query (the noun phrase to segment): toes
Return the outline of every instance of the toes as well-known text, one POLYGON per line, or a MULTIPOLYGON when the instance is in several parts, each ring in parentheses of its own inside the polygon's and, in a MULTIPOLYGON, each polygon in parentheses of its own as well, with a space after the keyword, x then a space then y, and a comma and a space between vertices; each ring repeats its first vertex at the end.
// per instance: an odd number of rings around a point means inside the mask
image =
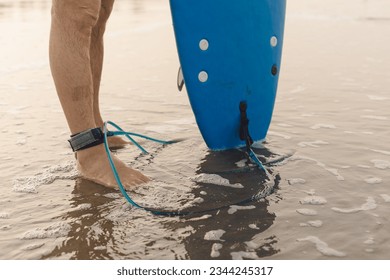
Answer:
POLYGON ((143 184, 149 181, 150 180, 147 177, 143 178, 136 177, 138 178, 133 178, 133 179, 126 182, 124 186, 126 189, 130 189, 135 187, 136 186, 143 184))

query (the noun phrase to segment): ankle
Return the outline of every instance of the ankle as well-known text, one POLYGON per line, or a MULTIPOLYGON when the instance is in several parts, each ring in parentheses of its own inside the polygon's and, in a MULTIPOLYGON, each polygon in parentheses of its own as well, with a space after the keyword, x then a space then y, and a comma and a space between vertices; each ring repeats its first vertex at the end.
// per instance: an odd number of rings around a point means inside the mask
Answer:
POLYGON ((103 155, 105 155, 106 151, 105 152, 104 144, 101 144, 87 149, 81 150, 76 152, 76 157, 79 164, 82 164, 86 162, 90 163, 90 162, 95 160, 103 155))

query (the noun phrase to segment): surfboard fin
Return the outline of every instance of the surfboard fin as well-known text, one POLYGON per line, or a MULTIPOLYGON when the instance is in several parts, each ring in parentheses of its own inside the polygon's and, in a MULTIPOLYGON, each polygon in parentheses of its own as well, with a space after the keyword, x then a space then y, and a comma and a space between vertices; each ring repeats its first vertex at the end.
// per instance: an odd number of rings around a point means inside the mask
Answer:
POLYGON ((181 92, 185 84, 184 79, 183 72, 182 74, 182 69, 183 68, 179 67, 177 79, 177 86, 179 91, 181 92))

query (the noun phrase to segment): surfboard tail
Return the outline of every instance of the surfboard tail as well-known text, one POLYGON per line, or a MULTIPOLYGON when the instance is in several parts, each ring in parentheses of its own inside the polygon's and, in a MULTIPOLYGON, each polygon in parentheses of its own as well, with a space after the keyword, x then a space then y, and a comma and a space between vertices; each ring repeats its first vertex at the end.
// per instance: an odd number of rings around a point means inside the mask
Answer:
POLYGON ((271 120, 273 112, 280 70, 283 42, 286 0, 247 0, 243 1, 231 0, 170 0, 171 10, 179 58, 185 84, 193 112, 202 135, 209 148, 213 150, 221 150, 245 146, 247 142, 240 137, 241 115, 239 108, 242 102, 247 104, 246 114, 249 121, 248 126, 253 142, 265 139, 271 120))

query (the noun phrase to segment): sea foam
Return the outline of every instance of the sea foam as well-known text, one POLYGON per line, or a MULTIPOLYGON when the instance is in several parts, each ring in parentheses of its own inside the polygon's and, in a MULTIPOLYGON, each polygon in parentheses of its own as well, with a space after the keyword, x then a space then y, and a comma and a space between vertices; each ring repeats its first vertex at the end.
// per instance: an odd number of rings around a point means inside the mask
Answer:
POLYGON ((205 240, 217 240, 215 241, 221 240, 221 237, 227 232, 221 229, 219 230, 215 230, 207 232, 204 237, 205 240))
POLYGON ((287 180, 290 185, 301 184, 305 184, 306 182, 306 180, 301 178, 292 178, 287 180))
POLYGON ((317 141, 309 142, 302 142, 298 143, 298 146, 302 147, 302 148, 306 147, 310 147, 317 148, 321 146, 319 145, 326 145, 330 143, 324 141, 318 140, 317 141))
POLYGON ((0 219, 9 219, 10 216, 9 213, 4 212, 0 212, 0 219))
POLYGON ((68 180, 76 178, 79 175, 75 167, 76 163, 72 161, 63 164, 47 167, 43 171, 32 176, 18 178, 13 181, 12 188, 14 192, 31 193, 37 193, 37 188, 43 185, 47 185, 52 183, 58 180, 68 180))
POLYGON ((335 212, 347 214, 356 213, 363 211, 373 210, 377 208, 377 205, 375 199, 372 197, 368 197, 366 201, 366 203, 359 207, 353 208, 335 208, 337 207, 330 208, 335 212))
POLYGON ((239 260, 250 259, 255 260, 259 259, 258 254, 257 256, 256 252, 246 252, 243 251, 239 252, 232 252, 231 255, 233 260, 239 260))
POLYGON ((323 205, 327 203, 327 200, 325 198, 318 196, 309 196, 300 200, 300 203, 306 205, 323 205))
POLYGON ((386 203, 389 203, 390 201, 390 195, 385 194, 381 194, 381 196, 386 203))
POLYGON ((223 247, 223 245, 219 243, 214 243, 212 246, 210 255, 212 258, 216 258, 220 256, 220 255, 219 249, 220 251, 223 247))
POLYGON ((245 187, 241 184, 240 183, 232 184, 226 179, 216 174, 207 174, 203 173, 198 175, 193 178, 193 181, 200 183, 205 183, 212 184, 229 187, 234 188, 243 188, 245 187))
POLYGON ((49 226, 45 228, 38 228, 25 232, 21 238, 21 239, 25 240, 34 239, 44 239, 51 238, 66 237, 71 229, 70 225, 64 222, 60 222, 49 226))
POLYGON ((322 226, 323 224, 324 223, 320 220, 316 220, 312 221, 309 221, 305 223, 300 223, 300 226, 303 227, 310 227, 308 226, 318 228, 322 226))
POLYGON ((390 167, 390 162, 385 160, 373 159, 375 160, 371 160, 371 161, 374 165, 376 168, 381 169, 389 169, 390 167))
POLYGON ((369 184, 378 184, 382 183, 382 179, 380 178, 375 177, 372 177, 364 179, 365 182, 369 184))
POLYGON ((245 206, 231 205, 228 211, 228 214, 233 214, 240 210, 247 210, 254 209, 257 207, 253 205, 245 206))
POLYGON ((335 129, 336 127, 335 125, 331 124, 327 124, 319 123, 321 124, 316 124, 311 127, 311 129, 315 130, 323 128, 328 129, 335 129))
POLYGON ((298 209, 296 210, 297 212, 298 213, 305 216, 316 216, 318 214, 317 211, 310 209, 298 209))
POLYGON ((346 254, 340 251, 333 249, 328 246, 328 244, 321 240, 317 237, 313 236, 309 236, 307 237, 296 240, 299 242, 308 241, 314 244, 315 244, 317 250, 322 254, 329 257, 344 257, 347 255, 346 254))

